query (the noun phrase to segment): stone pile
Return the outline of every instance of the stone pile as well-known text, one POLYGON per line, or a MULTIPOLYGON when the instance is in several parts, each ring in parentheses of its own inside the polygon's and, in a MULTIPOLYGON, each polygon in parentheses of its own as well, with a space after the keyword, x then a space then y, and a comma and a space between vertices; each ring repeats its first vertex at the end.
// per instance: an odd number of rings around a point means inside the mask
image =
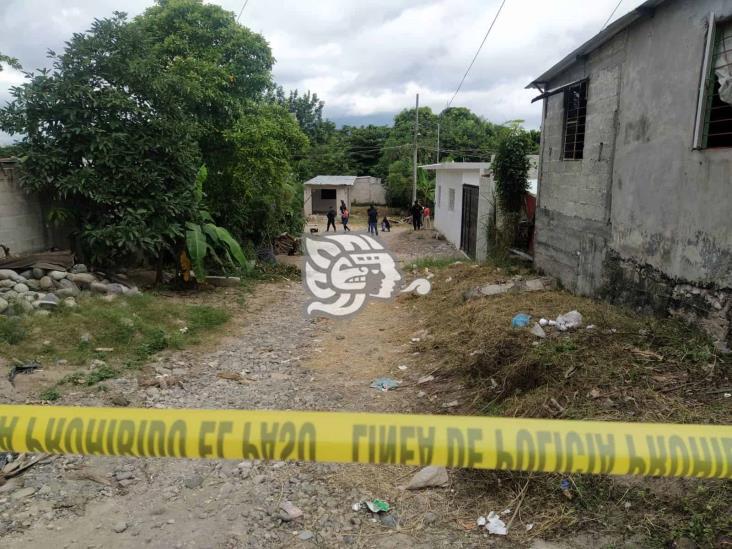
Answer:
POLYGON ((139 293, 137 288, 109 280, 100 273, 90 273, 84 264, 76 264, 69 271, 41 269, 37 267, 20 272, 12 269, 0 269, 0 314, 20 314, 37 312, 41 314, 61 306, 73 308, 77 306, 77 298, 86 295, 133 295, 139 293))

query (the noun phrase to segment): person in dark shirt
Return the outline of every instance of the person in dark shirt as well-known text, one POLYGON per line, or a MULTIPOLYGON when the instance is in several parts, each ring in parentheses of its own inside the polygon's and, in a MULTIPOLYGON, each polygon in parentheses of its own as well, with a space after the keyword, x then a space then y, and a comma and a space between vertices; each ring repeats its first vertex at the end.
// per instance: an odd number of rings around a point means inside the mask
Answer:
POLYGON ((327 233, 332 225, 334 232, 337 232, 335 223, 336 213, 332 206, 330 206, 328 211, 327 214, 327 227, 326 231, 327 233))
POLYGON ((413 229, 416 230, 420 229, 422 224, 422 215, 423 209, 419 202, 415 200, 415 201, 411 209, 412 219, 413 225, 413 229))
POLYGON ((390 232, 390 228, 391 226, 390 222, 387 217, 385 215, 381 223, 382 231, 385 232, 390 232))
POLYGON ((377 228, 378 220, 378 212, 372 203, 367 211, 368 217, 368 232, 373 234, 378 235, 378 226, 377 228))

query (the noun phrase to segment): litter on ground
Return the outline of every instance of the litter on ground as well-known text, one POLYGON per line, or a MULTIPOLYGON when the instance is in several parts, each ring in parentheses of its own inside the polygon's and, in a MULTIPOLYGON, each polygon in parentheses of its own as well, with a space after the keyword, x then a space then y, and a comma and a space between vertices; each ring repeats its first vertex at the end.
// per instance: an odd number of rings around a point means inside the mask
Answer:
POLYGON ((412 478, 406 488, 408 490, 414 490, 432 487, 444 487, 449 483, 449 479, 447 471, 445 467, 437 466, 427 466, 416 473, 412 478))
POLYGON ((377 378, 371 383, 370 387, 373 388, 378 389, 384 392, 398 388, 401 382, 390 378, 377 378))
POLYGON ((527 327, 530 321, 531 317, 530 315, 523 313, 519 313, 514 316, 510 325, 514 328, 522 328, 527 327))

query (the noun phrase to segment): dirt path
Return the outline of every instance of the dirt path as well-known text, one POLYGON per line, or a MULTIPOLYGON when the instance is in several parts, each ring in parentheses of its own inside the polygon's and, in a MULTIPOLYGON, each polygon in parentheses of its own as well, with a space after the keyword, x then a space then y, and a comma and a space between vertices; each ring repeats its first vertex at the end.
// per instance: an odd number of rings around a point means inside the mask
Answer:
MULTIPOLYGON (((460 527, 457 520, 473 521, 479 511, 476 502, 449 488, 407 493, 399 488, 415 470, 401 467, 269 462, 238 462, 113 458, 58 457, 0 488, 0 532, 4 547, 102 547, 198 547, 327 546, 388 547, 483 546, 488 541, 483 534, 460 527), (353 512, 352 503, 374 496, 389 501, 395 510, 378 522, 367 512, 353 512), (277 505, 287 499, 304 511, 304 518, 293 522, 282 522, 277 505)), ((261 284, 247 302, 245 314, 230 326, 213 351, 181 352, 160 359, 152 368, 181 378, 184 384, 166 389, 139 387, 133 377, 108 382, 110 390, 127 396, 133 406, 166 407, 424 412, 439 405, 439 393, 414 384, 430 367, 414 349, 412 339, 421 328, 411 309, 413 297, 367 307, 366 312, 348 321, 306 320, 301 313, 305 296, 300 282, 261 284), (386 394, 369 388, 371 381, 380 375, 403 379, 405 387, 386 394), (221 372, 244 372, 249 382, 241 383, 218 377, 221 372)), ((391 249, 408 262, 421 256, 457 254, 442 241, 400 230, 384 236, 391 249)), ((67 396, 59 403, 104 404, 103 397, 92 394, 67 396)))

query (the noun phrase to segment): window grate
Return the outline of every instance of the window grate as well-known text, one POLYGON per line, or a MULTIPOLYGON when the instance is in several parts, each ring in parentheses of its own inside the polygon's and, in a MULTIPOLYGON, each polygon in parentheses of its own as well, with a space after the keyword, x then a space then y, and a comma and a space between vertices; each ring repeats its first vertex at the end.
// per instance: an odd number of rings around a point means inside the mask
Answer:
POLYGON ((563 159, 574 160, 578 160, 583 158, 586 124, 587 98, 587 80, 586 80, 568 88, 564 92, 564 134, 563 159))
POLYGON ((720 96, 720 82, 716 73, 718 69, 725 69, 730 66, 732 58, 732 24, 719 25, 715 38, 714 50, 714 61, 711 65, 708 82, 705 124, 704 131, 704 141, 707 148, 732 147, 732 105, 723 101, 720 96))

